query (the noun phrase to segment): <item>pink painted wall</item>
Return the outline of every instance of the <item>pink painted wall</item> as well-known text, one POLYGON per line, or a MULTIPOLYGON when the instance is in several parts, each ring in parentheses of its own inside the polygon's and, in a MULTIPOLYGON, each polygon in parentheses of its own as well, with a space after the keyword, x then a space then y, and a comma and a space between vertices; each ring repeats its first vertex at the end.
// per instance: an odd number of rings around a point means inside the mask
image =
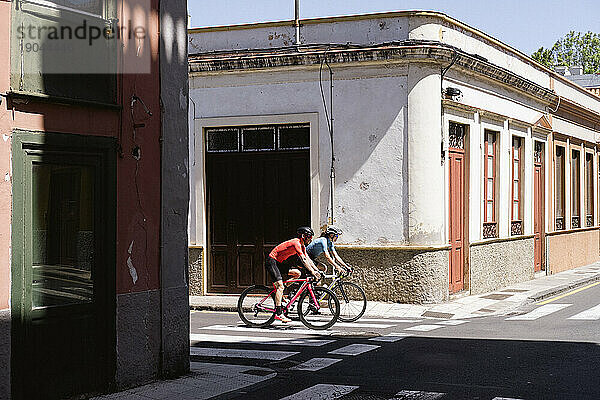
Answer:
MULTIPOLYGON (((151 11, 146 14, 149 41, 143 50, 151 53, 151 64, 150 73, 120 75, 117 98, 122 99, 122 111, 91 106, 61 105, 31 101, 27 104, 17 104, 11 110, 7 108, 7 101, 3 98, 0 107, 0 309, 9 308, 10 284, 10 269, 11 181, 6 181, 5 176, 10 170, 11 144, 10 139, 11 131, 16 128, 39 131, 80 134, 120 138, 123 156, 117 159, 117 241, 116 290, 118 294, 151 290, 159 288, 160 242, 160 115, 160 88, 158 56, 158 0, 151 0, 151 11), (132 121, 130 105, 133 94, 142 99, 153 115, 146 115, 138 103, 135 107, 132 121), (131 259, 139 279, 134 283, 127 264, 128 250, 133 242, 131 259), (138 163, 132 156, 132 149, 137 144, 141 149, 142 156, 138 163), (134 144, 133 122, 146 125, 136 130, 136 139, 134 144)), ((0 54, 10 55, 10 17, 11 3, 0 1, 0 54)), ((10 57, 0 57, 0 93, 6 93, 10 87, 10 57)), ((119 14, 119 20, 126 21, 139 11, 123 7, 119 14)), ((138 51, 135 46, 129 51, 138 51)))
MULTIPOLYGON (((10 143, 11 121, 10 114, 7 108, 7 100, 2 96, 0 107, 0 309, 9 309, 10 285, 10 245, 11 207, 12 196, 11 181, 6 181, 6 177, 10 170, 10 143)), ((10 12, 11 2, 0 2, 0 54, 5 55, 0 58, 0 93, 6 93, 10 84, 10 57, 6 56, 10 53, 10 12)))

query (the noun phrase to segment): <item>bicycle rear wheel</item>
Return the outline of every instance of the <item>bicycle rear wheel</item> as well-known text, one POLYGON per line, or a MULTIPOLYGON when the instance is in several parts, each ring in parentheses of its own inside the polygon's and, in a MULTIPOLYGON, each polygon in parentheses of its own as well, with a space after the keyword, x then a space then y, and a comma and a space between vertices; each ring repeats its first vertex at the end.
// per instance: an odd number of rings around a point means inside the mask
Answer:
POLYGON ((340 281, 331 289, 336 295, 340 303, 340 313, 339 320, 343 322, 353 322, 362 317, 366 310, 367 304, 366 296, 363 289, 355 283, 340 281))
POLYGON ((275 315, 275 294, 272 289, 261 285, 254 285, 244 290, 239 298, 237 308, 240 319, 247 325, 253 327, 264 327, 269 325, 274 321, 275 315))
POLYGON ((309 291, 306 289, 299 299, 298 310, 299 317, 303 324, 309 328, 317 330, 322 330, 327 329, 335 323, 339 317, 340 311, 340 304, 337 298, 333 292, 323 287, 314 287, 313 290, 317 302, 315 302, 309 291))

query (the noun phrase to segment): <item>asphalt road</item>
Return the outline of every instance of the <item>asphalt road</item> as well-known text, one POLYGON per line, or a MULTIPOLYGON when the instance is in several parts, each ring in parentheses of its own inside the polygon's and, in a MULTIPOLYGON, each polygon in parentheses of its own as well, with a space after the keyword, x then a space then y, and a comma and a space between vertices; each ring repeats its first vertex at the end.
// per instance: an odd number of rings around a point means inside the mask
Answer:
POLYGON ((267 329, 245 328, 235 313, 197 312, 191 313, 191 361, 200 365, 247 366, 246 375, 261 375, 266 378, 261 382, 219 395, 217 399, 370 399, 600 399, 600 283, 559 298, 525 306, 509 315, 462 320, 419 319, 363 319, 351 324, 337 324, 327 331, 313 333, 298 322, 285 325, 278 323, 267 329))

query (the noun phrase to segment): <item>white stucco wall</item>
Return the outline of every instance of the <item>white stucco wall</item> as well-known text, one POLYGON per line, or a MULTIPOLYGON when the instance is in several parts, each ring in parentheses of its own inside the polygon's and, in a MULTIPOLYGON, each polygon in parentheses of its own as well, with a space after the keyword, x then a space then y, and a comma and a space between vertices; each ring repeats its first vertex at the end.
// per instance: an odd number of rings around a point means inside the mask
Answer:
MULTIPOLYGON (((392 68, 334 66, 334 90, 333 109, 335 133, 336 165, 335 222, 345 231, 343 242, 376 245, 406 242, 406 151, 405 144, 407 108, 407 69, 399 64, 392 68)), ((191 97, 196 104, 196 125, 202 120, 219 117, 219 124, 227 125, 228 121, 243 116, 267 116, 306 113, 316 113, 318 117, 318 169, 311 172, 318 174, 319 209, 312 211, 320 225, 326 224, 329 199, 330 143, 319 85, 319 68, 308 68, 283 71, 228 74, 191 77, 191 97)), ((196 189, 196 203, 192 205, 197 219, 204 215, 202 168, 201 155, 197 151, 193 168, 193 185, 196 189)), ((194 244, 205 245, 202 232, 196 229, 194 244)), ((328 75, 323 73, 326 102, 329 107, 328 75)))
MULTIPOLYGON (((442 244, 448 242, 448 171, 441 159, 441 123, 439 65, 413 62, 409 65, 389 62, 378 65, 334 65, 334 109, 337 163, 335 222, 347 232, 342 238, 345 243, 372 245, 407 244, 442 244)), ((469 112, 445 111, 443 129, 447 138, 448 121, 452 120, 469 125, 469 235, 471 241, 482 240, 483 204, 483 131, 488 128, 500 132, 498 147, 499 167, 498 217, 500 237, 510 236, 511 204, 511 148, 513 134, 524 138, 523 218, 525 235, 533 233, 533 125, 549 113, 548 105, 512 88, 453 67, 447 72, 442 87, 457 87, 463 94, 457 102, 474 110, 469 112)), ((466 52, 486 58, 489 62, 548 89, 555 88, 556 93, 592 110, 600 111, 600 100, 582 89, 550 73, 500 42, 440 14, 428 13, 397 14, 302 21, 302 43, 352 43, 365 45, 410 39, 436 41, 459 47, 466 52)), ((329 200, 329 140, 318 80, 318 67, 290 67, 282 70, 217 73, 191 77, 191 96, 196 102, 196 118, 283 115, 298 113, 316 113, 318 122, 318 190, 319 202, 314 219, 321 225, 326 223, 329 200)), ((228 29, 191 31, 189 52, 291 46, 294 40, 294 30, 291 24, 260 24, 228 29)), ((556 132, 592 143, 596 142, 598 132, 554 116, 551 121, 556 132)), ((546 228, 554 231, 549 211, 554 200, 550 178, 552 149, 545 144, 546 228)), ((566 171, 566 221, 570 220, 570 171, 566 171)), ((201 191, 196 193, 195 217, 202 215, 203 200, 201 191)), ((201 187, 201 165, 196 154, 195 185, 201 187)), ((197 244, 204 244, 201 232, 190 232, 197 244)), ((328 97, 327 74, 323 73, 325 90, 328 97)), ((546 142, 544 134, 537 133, 536 140, 546 142)), ((594 162, 597 171, 597 155, 594 162)))

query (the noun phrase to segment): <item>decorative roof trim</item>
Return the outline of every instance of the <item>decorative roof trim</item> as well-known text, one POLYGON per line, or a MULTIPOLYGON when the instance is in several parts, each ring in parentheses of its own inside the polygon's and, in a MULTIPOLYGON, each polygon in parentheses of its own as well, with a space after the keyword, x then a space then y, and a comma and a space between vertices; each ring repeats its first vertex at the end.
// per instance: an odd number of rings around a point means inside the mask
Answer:
POLYGON ((454 65, 525 92, 529 95, 550 105, 557 104, 558 97, 554 92, 516 74, 506 69, 496 66, 485 60, 439 43, 420 43, 412 41, 407 44, 400 43, 369 47, 351 48, 292 50, 274 49, 255 51, 237 51, 232 53, 206 54, 191 56, 189 62, 189 70, 191 74, 198 74, 222 71, 241 71, 267 69, 295 66, 310 66, 319 65, 324 58, 331 64, 402 61, 418 61, 444 63, 451 62, 456 55, 456 61, 454 65))

